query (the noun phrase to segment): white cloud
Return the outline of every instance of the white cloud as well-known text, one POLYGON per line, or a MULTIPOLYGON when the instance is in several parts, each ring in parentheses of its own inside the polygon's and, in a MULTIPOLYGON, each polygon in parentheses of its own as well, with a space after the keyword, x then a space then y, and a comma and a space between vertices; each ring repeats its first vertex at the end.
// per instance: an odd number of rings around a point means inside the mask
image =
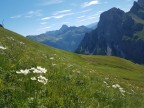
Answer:
POLYGON ((75 13, 66 13, 64 14, 60 14, 52 16, 42 18, 41 20, 48 20, 54 18, 55 19, 59 19, 64 17, 67 16, 73 15, 75 13))
POLYGON ((67 9, 69 10, 63 10, 55 12, 53 15, 56 15, 64 13, 71 12, 71 9, 67 9))
POLYGON ((78 19, 86 17, 84 16, 80 16, 76 18, 78 18, 78 19))
POLYGON ((38 10, 34 11, 30 11, 26 14, 33 16, 42 16, 42 10, 38 10))
POLYGON ((81 13, 79 14, 83 13, 86 13, 92 11, 94 9, 86 9, 88 10, 84 10, 76 13, 78 14, 81 13))
POLYGON ((17 18, 21 18, 23 16, 21 15, 17 15, 15 16, 9 17, 13 19, 17 18))
POLYGON ((62 14, 54 16, 52 17, 56 19, 64 18, 62 17, 73 15, 75 13, 65 13, 67 14, 62 14))
POLYGON ((53 17, 45 17, 40 20, 48 20, 52 18, 53 17))
POLYGON ((41 5, 47 5, 58 4, 63 2, 63 0, 40 0, 40 2, 43 2, 39 4, 41 5))
POLYGON ((88 7, 94 5, 99 4, 99 1, 98 0, 94 0, 89 2, 85 2, 80 6, 83 8, 88 7))
POLYGON ((10 18, 14 19, 15 18, 19 18, 23 17, 27 18, 36 17, 42 16, 42 10, 37 10, 33 11, 30 11, 26 13, 23 14, 10 17, 10 18))
POLYGON ((77 21, 79 22, 83 22, 88 20, 95 19, 99 18, 100 12, 98 11, 97 13, 89 16, 84 19, 77 21))
POLYGON ((38 31, 47 30, 45 29, 50 29, 51 27, 52 26, 48 26, 46 27, 45 27, 37 29, 38 31))

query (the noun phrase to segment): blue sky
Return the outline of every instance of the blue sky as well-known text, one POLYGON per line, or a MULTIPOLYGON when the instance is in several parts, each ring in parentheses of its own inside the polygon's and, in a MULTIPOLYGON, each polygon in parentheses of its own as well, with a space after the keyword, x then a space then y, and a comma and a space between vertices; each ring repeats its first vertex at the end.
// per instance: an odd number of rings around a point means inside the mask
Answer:
POLYGON ((87 25, 96 22, 98 22, 100 14, 104 11, 105 11, 113 7, 116 7, 121 9, 127 12, 131 7, 133 4, 134 0, 1 0, 0 13, 0 23, 4 20, 4 26, 9 29, 25 36, 28 35, 32 35, 44 33, 44 32, 59 29, 63 24, 67 24, 69 26, 74 26, 87 25))

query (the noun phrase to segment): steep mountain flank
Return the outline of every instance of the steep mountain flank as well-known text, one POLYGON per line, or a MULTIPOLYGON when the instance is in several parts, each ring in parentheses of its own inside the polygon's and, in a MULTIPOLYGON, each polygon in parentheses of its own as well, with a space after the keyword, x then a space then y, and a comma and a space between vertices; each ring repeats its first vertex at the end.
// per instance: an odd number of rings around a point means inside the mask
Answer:
POLYGON ((88 54, 101 55, 111 55, 120 57, 131 60, 138 63, 144 63, 144 23, 143 16, 144 10, 143 1, 139 0, 141 1, 135 2, 134 3, 134 4, 130 11, 131 12, 126 13, 123 11, 119 9, 115 8, 113 8, 101 14, 97 29, 96 29, 90 33, 87 33, 76 51, 78 53, 88 54))

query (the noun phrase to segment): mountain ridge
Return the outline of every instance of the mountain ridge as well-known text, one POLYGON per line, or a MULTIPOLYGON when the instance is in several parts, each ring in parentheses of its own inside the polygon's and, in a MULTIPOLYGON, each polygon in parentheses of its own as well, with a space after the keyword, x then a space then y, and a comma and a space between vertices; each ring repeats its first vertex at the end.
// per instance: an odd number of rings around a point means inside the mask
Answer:
POLYGON ((73 26, 68 27, 67 25, 62 25, 62 27, 58 30, 46 32, 46 33, 34 36, 27 36, 28 39, 29 37, 29 39, 37 41, 50 46, 60 49, 72 52, 75 51, 78 46, 80 42, 83 38, 85 33, 89 32, 93 29, 88 28, 85 26, 81 26, 77 27, 73 26))
POLYGON ((76 51, 76 53, 86 54, 101 55, 111 55, 121 57, 126 59, 131 60, 138 63, 144 63, 144 52, 143 54, 144 48, 144 25, 143 21, 144 21, 142 16, 144 11, 140 12, 143 8, 143 6, 139 4, 141 3, 140 0, 138 4, 138 2, 134 2, 134 4, 130 11, 131 12, 126 13, 123 11, 117 8, 113 8, 101 14, 97 29, 93 31, 90 33, 86 34, 84 38, 76 51))

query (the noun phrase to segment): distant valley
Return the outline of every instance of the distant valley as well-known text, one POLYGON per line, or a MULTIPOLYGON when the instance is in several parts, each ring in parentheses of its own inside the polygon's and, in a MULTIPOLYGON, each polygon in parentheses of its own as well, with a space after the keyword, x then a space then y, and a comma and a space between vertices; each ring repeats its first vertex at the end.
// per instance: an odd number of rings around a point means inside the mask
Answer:
POLYGON ((87 33, 91 31, 96 28, 96 23, 95 23, 88 25, 88 27, 84 26, 75 27, 75 26, 68 27, 67 25, 62 25, 62 26, 59 30, 51 31, 46 32, 46 33, 34 36, 28 36, 26 37, 32 40, 37 41, 44 44, 60 49, 72 52, 74 52, 77 48, 83 38, 85 34, 86 33, 87 33))

